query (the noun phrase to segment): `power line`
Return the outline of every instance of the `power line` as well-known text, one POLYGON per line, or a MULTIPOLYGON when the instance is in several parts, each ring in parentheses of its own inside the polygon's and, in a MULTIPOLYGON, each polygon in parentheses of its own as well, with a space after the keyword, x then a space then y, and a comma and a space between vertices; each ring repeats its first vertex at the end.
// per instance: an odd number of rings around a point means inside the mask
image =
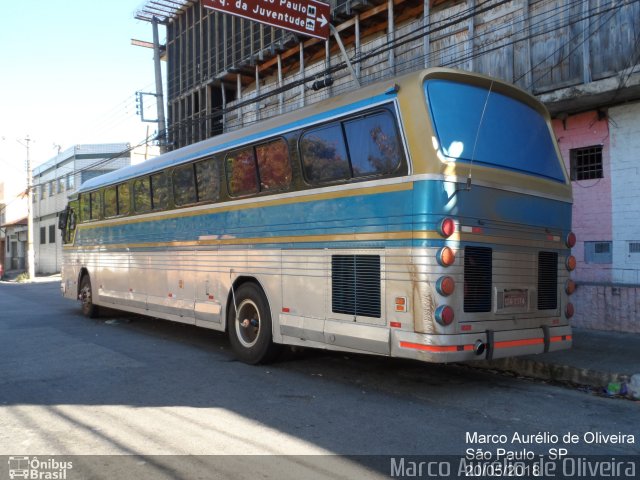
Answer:
MULTIPOLYGON (((614 15, 616 11, 626 5, 620 4, 615 6, 615 2, 609 2, 609 8, 604 9, 600 6, 587 11, 572 15, 570 14, 566 20, 558 19, 545 29, 533 30, 538 26, 548 24, 550 20, 565 13, 582 2, 575 0, 562 8, 541 12, 528 18, 523 18, 515 23, 515 25, 528 21, 529 25, 524 28, 512 31, 508 37, 497 39, 490 43, 484 43, 482 48, 465 56, 457 57, 449 63, 445 63, 444 66, 463 63, 488 54, 496 50, 568 27, 574 24, 597 16, 601 16, 610 11, 614 15), (529 35, 522 37, 521 33, 529 31, 529 35), (504 42, 505 38, 512 38, 510 42, 504 42), (493 44, 499 44, 489 48, 493 44)), ((184 119, 173 123, 169 131, 174 134, 183 128, 201 124, 207 121, 219 118, 241 108, 263 101, 273 100, 275 96, 310 82, 312 78, 303 75, 303 77, 272 89, 260 95, 256 95, 225 108, 219 108, 209 114, 195 118, 184 119)), ((419 34, 404 35, 401 41, 395 43, 393 48, 421 39, 439 29, 450 27, 470 17, 469 15, 464 15, 454 21, 428 30, 419 34)), ((378 56, 390 49, 391 42, 387 43, 364 56, 354 59, 354 63, 378 56)), ((515 80, 516 82, 536 69, 577 37, 572 37, 560 47, 515 80)), ((315 76, 330 75, 344 70, 346 66, 345 61, 321 71, 315 76)), ((513 28, 514 22, 506 25, 500 25, 495 28, 478 35, 467 41, 480 39, 492 32, 505 28, 513 28)), ((479 10, 484 12, 508 2, 502 1, 479 10)), ((463 41, 444 48, 454 48, 462 43, 467 43, 463 41)), ((429 56, 433 57, 441 51, 431 51, 429 56)), ((288 102, 297 102, 295 97, 288 102)), ((544 76, 540 76, 535 81, 539 81, 544 76)), ((423 54, 422 59, 430 58, 423 54)), ((607 24, 603 19, 601 25, 607 24)), ((574 47, 570 54, 578 48, 574 47)), ((629 3, 635 3, 639 0, 635 0, 629 3)), ((579 45, 583 44, 586 38, 579 45)))

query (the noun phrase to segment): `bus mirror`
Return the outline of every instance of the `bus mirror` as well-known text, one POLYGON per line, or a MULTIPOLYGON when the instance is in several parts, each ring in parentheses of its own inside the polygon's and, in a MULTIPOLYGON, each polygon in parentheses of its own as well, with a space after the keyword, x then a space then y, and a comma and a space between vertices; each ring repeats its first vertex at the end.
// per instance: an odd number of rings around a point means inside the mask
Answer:
POLYGON ((69 230, 71 231, 75 230, 76 226, 76 222, 74 210, 70 208, 69 213, 69 220, 68 218, 69 230))
POLYGON ((67 225, 67 219, 69 210, 68 208, 66 209, 60 213, 60 215, 58 219, 58 228, 61 230, 65 230, 67 225))

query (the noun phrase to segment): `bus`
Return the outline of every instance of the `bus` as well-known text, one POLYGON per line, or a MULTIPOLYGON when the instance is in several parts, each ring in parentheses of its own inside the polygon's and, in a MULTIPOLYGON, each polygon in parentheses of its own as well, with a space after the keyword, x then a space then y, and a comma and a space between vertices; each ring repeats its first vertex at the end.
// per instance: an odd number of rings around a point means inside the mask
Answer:
POLYGON ((576 264, 571 252, 576 237, 571 231, 572 189, 544 106, 523 90, 493 78, 453 69, 434 68, 401 76, 175 150, 145 162, 101 175, 82 184, 58 220, 65 241, 61 287, 64 297, 80 300, 84 315, 92 317, 106 307, 226 332, 234 353, 247 364, 273 361, 284 345, 389 356, 444 363, 533 354, 571 348, 574 282, 569 277, 576 264))

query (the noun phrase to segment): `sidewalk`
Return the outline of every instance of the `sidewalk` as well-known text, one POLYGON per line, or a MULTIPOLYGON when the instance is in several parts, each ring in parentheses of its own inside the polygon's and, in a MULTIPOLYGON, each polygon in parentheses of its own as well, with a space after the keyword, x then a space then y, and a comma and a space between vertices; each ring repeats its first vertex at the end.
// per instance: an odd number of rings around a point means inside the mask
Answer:
POLYGON ((544 354, 485 361, 473 362, 472 365, 476 367, 512 372, 526 377, 584 385, 603 391, 609 387, 609 393, 614 394, 618 384, 624 390, 623 384, 628 386, 633 375, 640 374, 640 334, 600 331, 573 327, 573 345, 571 349, 544 354))
MULTIPOLYGON (((28 279, 21 283, 39 283, 56 281, 60 281, 61 277, 60 272, 56 274, 44 275, 38 275, 33 279, 28 279)), ((25 272, 22 270, 10 270, 5 272, 4 271, 4 276, 0 279, 0 283, 16 283, 18 276, 25 272)))

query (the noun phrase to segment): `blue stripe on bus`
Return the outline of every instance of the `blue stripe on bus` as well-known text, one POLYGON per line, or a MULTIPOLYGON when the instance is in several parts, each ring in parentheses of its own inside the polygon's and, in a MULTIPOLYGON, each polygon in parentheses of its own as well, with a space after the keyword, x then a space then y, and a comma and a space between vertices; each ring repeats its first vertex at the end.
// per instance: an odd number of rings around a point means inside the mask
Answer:
MULTIPOLYGON (((479 220, 548 228, 565 234, 564 228, 570 224, 571 204, 544 198, 476 186, 469 191, 451 192, 453 184, 440 181, 414 182, 414 189, 290 204, 260 207, 161 219, 79 229, 76 236, 76 244, 80 246, 118 244, 129 244, 197 241, 202 236, 223 236, 228 239, 241 239, 260 238, 261 248, 276 244, 267 243, 269 238, 278 238, 277 245, 286 248, 290 245, 309 249, 309 242, 287 241, 281 237, 302 237, 306 235, 335 235, 394 232, 434 231, 443 216, 454 216, 464 225, 479 225, 479 220), (457 215, 460 211, 465 212, 464 218, 457 215)), ((422 246, 439 245, 437 240, 402 240, 358 241, 357 245, 386 246, 422 246)), ((318 245, 335 247, 342 243, 353 247, 355 242, 322 242, 318 245)))

